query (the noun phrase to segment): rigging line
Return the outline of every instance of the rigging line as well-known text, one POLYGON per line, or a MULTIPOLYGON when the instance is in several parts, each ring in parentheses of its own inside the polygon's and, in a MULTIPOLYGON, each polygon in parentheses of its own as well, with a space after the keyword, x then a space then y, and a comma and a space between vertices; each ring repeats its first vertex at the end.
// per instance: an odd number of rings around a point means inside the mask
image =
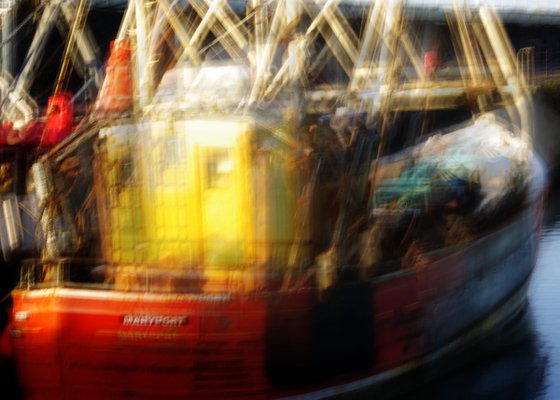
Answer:
POLYGON ((36 9, 32 12, 14 29, 12 33, 5 38, 0 42, 0 48, 1 48, 7 45, 19 32, 28 22, 34 18, 36 14, 40 11, 40 9, 44 7, 44 3, 41 3, 38 7, 37 9, 36 9))
POLYGON ((69 33, 64 52, 61 65, 54 88, 54 93, 58 93, 66 84, 68 79, 68 70, 70 67, 71 61, 70 52, 74 44, 77 31, 83 29, 89 8, 89 4, 90 0, 80 0, 80 1, 71 29, 69 33))
MULTIPOLYGON (((27 54, 18 73, 17 73, 8 89, 7 88, 6 93, 0 100, 0 112, 4 108, 5 104, 16 85, 18 81, 30 60, 32 55, 39 49, 34 49, 27 54)), ((60 3, 56 3, 56 11, 60 7, 60 3)))
POLYGON ((92 84, 96 81, 95 77, 92 77, 86 81, 82 86, 73 96, 71 102, 76 102, 76 98, 77 99, 90 88, 92 84))
MULTIPOLYGON (((255 8, 244 18, 242 19, 236 24, 232 26, 225 30, 222 34, 218 36, 210 43, 204 47, 200 49, 199 53, 202 54, 216 44, 220 42, 222 38, 226 37, 232 30, 240 26, 241 26, 252 17, 255 12, 256 8, 255 8)), ((262 8, 263 5, 258 6, 262 8)))
MULTIPOLYGON (((36 76, 41 76, 43 72, 44 72, 49 68, 49 64, 56 58, 59 53, 59 49, 63 46, 60 44, 51 50, 51 54, 47 58, 43 57, 41 66, 35 72, 36 76)), ((35 94, 33 98, 36 100, 48 95, 50 92, 47 88, 35 94)))

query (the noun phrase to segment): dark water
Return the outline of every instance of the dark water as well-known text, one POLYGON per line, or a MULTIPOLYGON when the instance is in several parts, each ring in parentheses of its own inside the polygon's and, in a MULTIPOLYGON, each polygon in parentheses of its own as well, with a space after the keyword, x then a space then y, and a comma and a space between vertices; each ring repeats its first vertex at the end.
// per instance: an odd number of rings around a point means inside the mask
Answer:
POLYGON ((551 400, 560 399, 560 182, 557 178, 556 185, 551 190, 548 202, 544 229, 536 266, 529 289, 527 305, 523 313, 508 327, 490 337, 470 352, 469 357, 459 357, 450 371, 437 379, 411 388, 397 399, 432 399, 443 400, 468 399, 509 400, 513 399, 526 400, 540 399, 551 400))
POLYGON ((544 399, 560 399, 560 185, 557 178, 548 201, 547 214, 536 267, 533 276, 528 296, 529 300, 529 310, 533 317, 533 323, 530 327, 535 356, 532 361, 539 362, 539 366, 532 364, 518 367, 523 368, 543 368, 543 375, 541 386, 533 398, 544 399))

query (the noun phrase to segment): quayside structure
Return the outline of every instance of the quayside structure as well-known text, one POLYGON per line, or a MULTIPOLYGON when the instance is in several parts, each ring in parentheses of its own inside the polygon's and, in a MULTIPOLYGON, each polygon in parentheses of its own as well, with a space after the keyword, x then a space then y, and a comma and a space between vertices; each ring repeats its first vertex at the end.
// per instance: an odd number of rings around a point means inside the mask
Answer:
POLYGON ((378 390, 394 378, 441 359, 507 322, 521 307, 535 258, 541 223, 544 171, 531 146, 531 90, 526 78, 531 62, 518 63, 496 14, 489 8, 450 7, 441 21, 427 20, 399 2, 301 1, 137 0, 129 2, 106 64, 105 76, 94 106, 71 135, 31 165, 25 199, 35 205, 24 217, 15 201, 3 208, 8 255, 29 237, 23 220, 34 222, 32 246, 23 253, 20 284, 14 292, 14 314, 10 334, 20 382, 26 399, 138 399, 328 397, 378 390))

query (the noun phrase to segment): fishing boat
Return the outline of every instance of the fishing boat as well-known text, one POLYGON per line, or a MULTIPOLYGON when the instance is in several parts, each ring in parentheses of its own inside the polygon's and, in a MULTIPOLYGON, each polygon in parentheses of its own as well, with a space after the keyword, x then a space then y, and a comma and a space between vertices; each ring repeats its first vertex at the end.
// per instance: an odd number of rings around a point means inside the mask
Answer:
MULTIPOLYGON (((96 106, 73 133, 31 165, 28 181, 31 214, 40 233, 29 252, 37 256, 22 260, 20 285, 13 293, 13 321, 9 330, 18 377, 25 399, 327 398, 365 393, 476 343, 490 331, 505 324, 521 309, 535 260, 541 225, 545 172, 530 143, 530 90, 515 68, 515 58, 496 16, 489 8, 448 10, 448 24, 425 25, 398 2, 236 2, 183 1, 180 5, 161 0, 154 3, 130 2, 113 46, 96 106), (444 48, 455 48, 453 61, 445 61, 444 48), (444 36, 450 43, 421 44, 444 36)), ((9 244, 26 242, 18 215, 6 206, 3 219, 9 244)))

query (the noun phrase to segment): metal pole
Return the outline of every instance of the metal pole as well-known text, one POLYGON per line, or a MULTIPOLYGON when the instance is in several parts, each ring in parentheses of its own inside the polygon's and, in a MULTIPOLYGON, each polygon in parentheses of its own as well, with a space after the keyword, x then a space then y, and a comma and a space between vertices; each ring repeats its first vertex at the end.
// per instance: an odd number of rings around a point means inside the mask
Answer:
MULTIPOLYGON (((11 35, 14 29, 14 17, 17 6, 15 0, 3 0, 1 5, 2 9, 1 23, 2 27, 2 42, 5 42, 7 38, 11 35)), ((15 48, 13 40, 8 41, 2 49, 1 71, 3 76, 10 75, 8 76, 13 76, 14 70, 15 48)))

